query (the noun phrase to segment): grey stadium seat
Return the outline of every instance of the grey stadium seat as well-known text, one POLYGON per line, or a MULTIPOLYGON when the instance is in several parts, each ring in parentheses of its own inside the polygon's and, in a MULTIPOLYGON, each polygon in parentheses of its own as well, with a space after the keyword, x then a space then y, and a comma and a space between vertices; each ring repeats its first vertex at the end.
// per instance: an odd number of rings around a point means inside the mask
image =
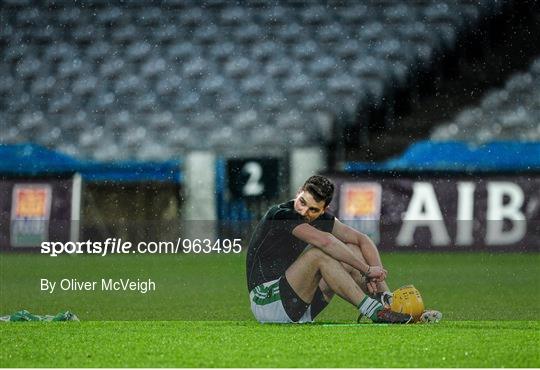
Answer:
MULTIPOLYGON (((76 2, 51 0, 41 2, 6 0, 0 3, 0 46, 3 58, 0 64, 0 113, 10 128, 0 133, 0 142, 34 141, 79 155, 106 160, 126 158, 163 159, 199 145, 226 150, 226 142, 237 151, 246 148, 249 137, 260 147, 280 145, 308 145, 316 143, 328 132, 328 124, 314 124, 315 117, 353 116, 359 107, 380 105, 384 97, 414 81, 415 71, 428 67, 445 48, 454 48, 458 35, 466 29, 472 31, 479 20, 499 13, 505 8, 491 0, 474 1, 430 0, 414 2, 301 1, 297 0, 281 1, 248 0, 238 3, 224 0, 184 1, 179 0, 111 2, 106 0, 89 0, 82 5, 76 2), (279 129, 291 135, 287 142, 279 129)), ((538 100, 523 87, 527 81, 518 79, 505 89, 511 95, 503 108, 519 98, 532 104, 538 100)), ((504 115, 506 122, 519 122, 537 117, 535 112, 525 115, 504 115)), ((538 63, 528 73, 532 78, 540 73, 538 63)), ((496 107, 498 103, 487 100, 482 105, 496 107)))

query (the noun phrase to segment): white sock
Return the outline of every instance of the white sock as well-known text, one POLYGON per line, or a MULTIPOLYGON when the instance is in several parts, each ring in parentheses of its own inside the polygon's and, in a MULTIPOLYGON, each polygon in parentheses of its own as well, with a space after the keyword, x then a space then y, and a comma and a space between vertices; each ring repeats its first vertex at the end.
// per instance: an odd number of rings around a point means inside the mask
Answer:
POLYGON ((374 299, 373 299, 366 295, 364 299, 360 302, 359 309, 362 314, 373 319, 374 319, 378 311, 380 311, 383 307, 381 303, 374 299))

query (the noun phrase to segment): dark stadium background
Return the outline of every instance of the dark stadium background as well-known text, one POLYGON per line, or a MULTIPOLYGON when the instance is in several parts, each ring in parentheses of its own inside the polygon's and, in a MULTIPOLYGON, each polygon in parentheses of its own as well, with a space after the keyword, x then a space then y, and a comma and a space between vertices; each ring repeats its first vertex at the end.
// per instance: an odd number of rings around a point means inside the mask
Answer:
MULTIPOLYGON (((342 172, 353 161, 382 161, 399 155, 420 139, 434 144, 457 140, 476 147, 495 141, 538 142, 540 136, 538 82, 540 37, 537 4, 532 1, 282 1, 151 1, 43 1, 7 1, 1 3, 0 139, 3 177, 46 178, 82 173, 81 212, 81 238, 123 232, 138 239, 164 233, 184 220, 256 221, 270 203, 292 196, 304 177, 318 171, 342 172), (233 190, 250 176, 243 167, 234 172, 226 169, 255 159, 271 192, 248 194, 233 190), (147 222, 170 223, 170 228, 151 227, 143 234, 137 225, 147 222)), ((457 169, 448 156, 426 166, 415 157, 398 170, 457 169)), ((538 148, 533 146, 529 162, 500 168, 509 171, 538 170, 538 148)), ((484 168, 467 157, 458 169, 470 173, 484 168)), ((10 202, 4 202, 2 223, 10 221, 10 202)), ((513 154, 501 149, 492 160, 513 154)), ((423 154, 429 158, 438 149, 434 147, 423 154)), ((2 197, 10 200, 10 187, 2 197)))

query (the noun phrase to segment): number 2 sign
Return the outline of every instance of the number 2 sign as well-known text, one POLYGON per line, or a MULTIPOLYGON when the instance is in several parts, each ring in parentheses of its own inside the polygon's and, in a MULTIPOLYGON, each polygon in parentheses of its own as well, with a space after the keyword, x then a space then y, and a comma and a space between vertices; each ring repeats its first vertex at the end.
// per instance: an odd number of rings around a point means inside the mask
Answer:
POLYGON ((273 197, 277 195, 278 191, 279 175, 279 160, 276 158, 244 158, 240 159, 230 159, 227 163, 228 186, 232 197, 237 198, 273 197))

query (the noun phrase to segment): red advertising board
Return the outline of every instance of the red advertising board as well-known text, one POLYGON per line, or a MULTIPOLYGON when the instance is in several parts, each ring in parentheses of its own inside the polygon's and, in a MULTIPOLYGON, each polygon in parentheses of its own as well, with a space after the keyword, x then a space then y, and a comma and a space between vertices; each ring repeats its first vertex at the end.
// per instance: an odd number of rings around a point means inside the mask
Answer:
POLYGON ((50 218, 50 213, 52 193, 52 189, 49 184, 41 183, 19 183, 14 185, 12 192, 11 223, 10 234, 11 246, 16 247, 35 247, 39 246, 41 242, 48 240, 48 226, 50 218))
POLYGON ((0 250, 10 250, 33 249, 38 250, 42 242, 51 240, 60 241, 68 241, 78 238, 80 203, 80 177, 76 175, 65 178, 12 178, 6 177, 0 178, 0 250))

